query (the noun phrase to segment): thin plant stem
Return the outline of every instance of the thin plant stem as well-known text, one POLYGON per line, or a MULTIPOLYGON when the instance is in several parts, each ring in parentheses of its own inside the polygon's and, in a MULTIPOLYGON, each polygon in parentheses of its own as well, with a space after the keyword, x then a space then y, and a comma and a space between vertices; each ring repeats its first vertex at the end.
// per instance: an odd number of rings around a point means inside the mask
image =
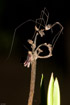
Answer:
POLYGON ((31 76, 30 85, 30 89, 28 101, 28 105, 32 105, 33 103, 34 94, 35 86, 36 73, 36 60, 33 60, 31 64, 31 76))
MULTIPOLYGON (((36 24, 35 26, 34 39, 35 40, 28 39, 28 43, 31 45, 32 51, 28 51, 28 54, 27 59, 24 63, 24 66, 28 68, 30 67, 30 63, 31 65, 31 73, 30 88, 28 101, 28 104, 26 105, 32 105, 33 103, 34 94, 35 90, 35 86, 36 72, 36 62, 38 58, 42 59, 43 58, 48 58, 52 56, 52 54, 53 48, 58 38, 63 30, 63 26, 58 22, 56 22, 52 25, 47 24, 49 16, 49 14, 46 8, 45 7, 43 11, 42 9, 41 16, 41 17, 37 19, 36 20, 36 21, 39 26, 38 28, 36 24), (52 42, 52 44, 48 43, 44 42, 46 43, 41 43, 41 44, 37 46, 36 44, 37 42, 37 38, 39 34, 41 38, 42 37, 45 35, 44 31, 47 31, 53 28, 55 25, 59 25, 60 26, 60 30, 53 39, 52 42), (49 54, 44 56, 40 55, 43 51, 41 48, 44 46, 47 47, 49 52, 49 54), (40 22, 42 23, 43 20, 45 26, 43 26, 43 24, 41 24, 37 21, 42 20, 40 22), (45 15, 47 19, 46 18, 46 22, 45 23, 44 16, 45 15), (41 27, 42 25, 43 27, 45 29, 40 29, 41 27), (46 14, 47 11, 48 14, 46 14)), ((34 22, 33 19, 32 21, 34 22)))

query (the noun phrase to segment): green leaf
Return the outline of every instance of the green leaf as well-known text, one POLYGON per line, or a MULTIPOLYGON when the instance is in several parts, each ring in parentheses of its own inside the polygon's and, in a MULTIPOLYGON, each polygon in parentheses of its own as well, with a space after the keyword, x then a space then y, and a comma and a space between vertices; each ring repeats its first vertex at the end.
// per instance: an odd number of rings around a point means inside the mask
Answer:
POLYGON ((48 88, 47 101, 47 105, 60 105, 60 92, 58 80, 56 77, 54 81, 53 73, 52 72, 51 77, 48 88))
POLYGON ((47 105, 53 105, 53 93, 54 81, 53 73, 52 72, 51 76, 48 88, 47 99, 47 105))
POLYGON ((60 92, 58 80, 59 79, 55 78, 54 84, 53 97, 53 105, 60 105, 60 92))
POLYGON ((44 83, 44 78, 43 73, 41 77, 40 87, 40 91, 41 101, 40 105, 47 105, 46 100, 45 90, 44 83))
POLYGON ((41 77, 40 87, 41 89, 43 82, 44 78, 43 73, 41 77))

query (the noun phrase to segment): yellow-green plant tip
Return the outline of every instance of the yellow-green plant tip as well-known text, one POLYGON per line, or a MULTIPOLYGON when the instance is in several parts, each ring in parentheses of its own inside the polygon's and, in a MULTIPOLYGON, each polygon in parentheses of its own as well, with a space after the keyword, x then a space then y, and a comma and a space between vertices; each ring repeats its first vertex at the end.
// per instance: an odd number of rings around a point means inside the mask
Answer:
POLYGON ((55 78, 54 84, 53 97, 53 105, 60 105, 60 92, 58 80, 59 79, 55 78))
POLYGON ((53 105, 53 93, 54 81, 53 73, 52 72, 51 76, 48 88, 47 99, 47 105, 53 105))
POLYGON ((43 78, 44 78, 43 73, 41 77, 40 88, 42 86, 43 78))

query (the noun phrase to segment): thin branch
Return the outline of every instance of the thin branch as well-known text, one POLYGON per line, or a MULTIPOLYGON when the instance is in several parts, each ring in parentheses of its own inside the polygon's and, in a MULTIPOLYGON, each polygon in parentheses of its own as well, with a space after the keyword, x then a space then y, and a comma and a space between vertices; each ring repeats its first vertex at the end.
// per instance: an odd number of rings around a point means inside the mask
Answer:
POLYGON ((36 60, 33 60, 31 64, 31 75, 30 88, 29 96, 28 101, 28 105, 32 105, 33 103, 34 94, 35 86, 36 73, 36 60))
MULTIPOLYGON (((49 54, 45 56, 41 56, 37 55, 37 58, 48 58, 52 56, 52 45, 50 44, 45 43, 41 44, 37 47, 36 52, 40 49, 40 47, 44 46, 48 47, 49 53, 49 54)), ((40 52, 39 53, 40 55, 40 52)))

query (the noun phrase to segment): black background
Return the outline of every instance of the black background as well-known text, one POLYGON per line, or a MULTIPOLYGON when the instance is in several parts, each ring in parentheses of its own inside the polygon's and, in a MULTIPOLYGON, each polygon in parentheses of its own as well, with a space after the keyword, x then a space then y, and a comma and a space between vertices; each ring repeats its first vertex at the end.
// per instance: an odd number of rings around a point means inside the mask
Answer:
POLYGON ((54 76, 57 76, 59 81, 61 93, 61 105, 66 105, 70 104, 70 61, 70 23, 69 8, 67 0, 66 2, 61 0, 56 1, 54 0, 26 0, 20 1, 22 0, 16 1, 9 0, 11 1, 4 0, 0 0, 0 103, 6 103, 6 105, 27 105, 28 96, 29 92, 30 74, 30 67, 29 69, 25 68, 24 67, 20 62, 21 62, 21 57, 23 57, 23 62, 25 61, 27 54, 27 50, 23 47, 24 43, 28 48, 26 40, 33 34, 33 32, 34 24, 32 27, 32 23, 24 25, 18 30, 17 30, 15 38, 14 43, 10 57, 7 59, 10 49, 12 41, 13 34, 16 27, 23 22, 29 19, 34 19, 39 18, 41 10, 45 7, 48 9, 50 15, 48 24, 49 23, 53 24, 54 22, 58 21, 62 24, 64 28, 63 32, 57 42, 54 48, 53 53, 53 57, 52 57, 48 59, 39 59, 37 62, 37 73, 36 84, 34 101, 34 105, 39 105, 40 103, 40 81, 41 75, 43 72, 45 79, 45 89, 47 94, 47 88, 49 81, 49 77, 50 79, 51 72, 54 72, 54 76))

